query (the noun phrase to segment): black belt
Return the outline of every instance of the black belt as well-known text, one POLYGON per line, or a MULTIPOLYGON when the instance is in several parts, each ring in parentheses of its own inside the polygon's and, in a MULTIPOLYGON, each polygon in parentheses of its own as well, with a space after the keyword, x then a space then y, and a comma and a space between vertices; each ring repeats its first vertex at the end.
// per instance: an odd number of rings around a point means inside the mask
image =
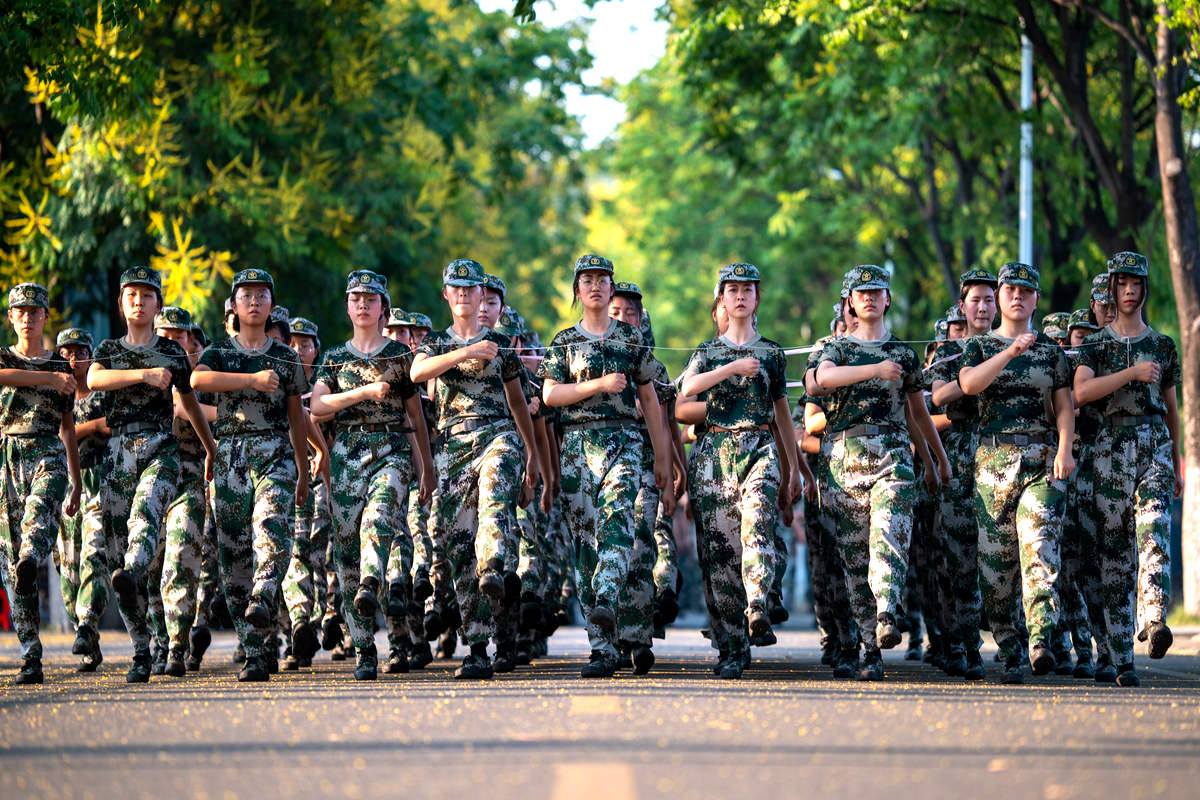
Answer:
POLYGON ((148 432, 167 433, 166 427, 159 423, 151 422, 133 422, 112 428, 113 435, 122 436, 148 432))
POLYGON ((595 420, 595 421, 576 423, 568 423, 564 426, 567 431, 582 430, 621 429, 632 427, 635 423, 631 420, 595 420))
POLYGON ((837 441, 843 441, 849 438, 857 438, 868 436, 880 435, 890 433, 898 433, 898 429, 894 426, 888 425, 862 424, 839 431, 834 432, 829 435, 831 439, 837 441))
POLYGON ((480 418, 470 419, 454 424, 444 431, 444 435, 448 435, 455 436, 473 432, 495 424, 499 422, 508 421, 508 418, 500 417, 493 417, 489 418, 480 418))
POLYGON ((729 428, 717 425, 712 425, 709 429, 710 432, 719 433, 744 433, 768 431, 770 425, 764 425, 753 427, 729 428))
POLYGON ((981 435, 980 444, 993 447, 1002 446, 1023 446, 1037 444, 1058 444, 1058 434, 1042 433, 998 433, 1000 434, 981 435))
POLYGON ((338 427, 339 432, 355 433, 370 433, 383 432, 403 434, 413 433, 415 429, 403 423, 364 423, 349 425, 339 424, 338 427))
POLYGON ((1110 415, 1105 417, 1105 421, 1110 425, 1116 427, 1133 427, 1145 424, 1152 424, 1164 422, 1162 415, 1155 413, 1156 414, 1136 415, 1110 415))

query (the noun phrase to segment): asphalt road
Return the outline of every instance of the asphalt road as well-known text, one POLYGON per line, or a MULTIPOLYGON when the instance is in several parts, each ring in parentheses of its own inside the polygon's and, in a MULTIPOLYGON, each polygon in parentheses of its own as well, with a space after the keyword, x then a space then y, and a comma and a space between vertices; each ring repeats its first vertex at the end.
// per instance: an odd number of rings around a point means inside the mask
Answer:
MULTIPOLYGON (((551 657, 482 685, 451 680, 452 662, 438 661, 424 671, 355 683, 350 662, 332 663, 323 653, 312 670, 276 676, 266 685, 236 684, 232 634, 219 634, 200 674, 181 679, 154 677, 149 685, 127 686, 128 644, 114 632, 104 634, 106 662, 98 676, 75 675, 68 635, 47 636, 47 685, 0 688, 0 798, 132 798, 446 797, 458 800, 601 798, 795 796, 826 798, 894 797, 1035 799, 1200 797, 1200 637, 1178 636, 1176 649, 1161 663, 1140 659, 1141 688, 1128 690, 1060 677, 1040 678, 1020 687, 999 687, 997 666, 988 659, 988 682, 968 685, 923 665, 903 662, 900 650, 885 654, 888 678, 878 685, 836 680, 819 663, 815 633, 781 630, 780 645, 763 651, 741 681, 720 681, 710 674, 711 651, 695 629, 672 629, 650 677, 584 681, 577 676, 587 645, 579 629, 563 629, 551 640, 551 657)), ((0 674, 7 681, 20 665, 15 635, 0 635, 0 674)))

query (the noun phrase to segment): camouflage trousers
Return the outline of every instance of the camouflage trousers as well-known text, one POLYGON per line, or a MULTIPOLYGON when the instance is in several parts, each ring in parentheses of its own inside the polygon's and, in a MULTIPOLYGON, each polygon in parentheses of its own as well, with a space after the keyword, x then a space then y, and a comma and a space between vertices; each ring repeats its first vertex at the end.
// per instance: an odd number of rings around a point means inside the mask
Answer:
POLYGON ((329 490, 322 477, 317 474, 310 476, 310 490, 304 506, 295 508, 295 526, 290 560, 282 582, 282 594, 292 628, 303 622, 317 624, 324 614, 326 599, 326 552, 332 529, 329 490))
POLYGON ((1154 620, 1164 620, 1170 597, 1170 511, 1175 479, 1170 435, 1164 422, 1155 422, 1126 427, 1104 426, 1096 440, 1094 502, 1098 523, 1098 544, 1105 626, 1113 661, 1118 664, 1133 663, 1134 631, 1154 620))
POLYGON ((777 503, 780 478, 779 457, 771 433, 762 431, 708 433, 705 437, 706 445, 693 460, 692 504, 706 539, 706 563, 713 604, 710 608, 710 629, 729 653, 740 653, 749 650, 749 637, 745 616, 751 607, 767 608, 767 600, 774 583, 777 554, 775 539, 778 516, 777 503))
POLYGON ((808 456, 817 483, 818 495, 815 501, 804 500, 806 559, 813 599, 813 609, 822 643, 832 640, 838 642, 841 647, 855 646, 858 641, 858 634, 853 622, 845 578, 835 534, 834 515, 828 505, 828 477, 816 456, 808 456))
POLYGON ((547 589, 548 561, 551 556, 548 535, 548 515, 541 510, 539 503, 543 483, 540 478, 534 490, 534 499, 527 508, 516 507, 516 521, 519 531, 519 543, 518 562, 516 570, 521 583, 522 594, 529 592, 541 598, 547 589))
POLYGON ((655 545, 655 562, 653 570, 654 587, 657 595, 661 595, 668 590, 679 594, 679 574, 678 545, 675 538, 673 515, 666 515, 660 500, 656 513, 653 534, 655 545))
POLYGON ((991 446, 983 442, 976 453, 976 509, 979 537, 979 567, 983 609, 998 647, 1006 658, 1018 656, 1023 647, 1013 621, 1022 606, 1030 647, 1040 644, 1049 648, 1060 616, 1060 601, 1054 589, 1060 569, 1060 540, 1066 501, 1065 482, 1052 478, 1056 445, 1048 444, 991 446))
POLYGON ((79 606, 85 609, 96 608, 95 615, 98 619, 107 604, 106 557, 100 563, 86 568, 82 562, 83 544, 88 535, 85 530, 94 531, 102 525, 100 490, 102 468, 97 465, 81 470, 82 485, 79 511, 72 517, 62 516, 56 546, 58 570, 65 611, 72 626, 77 628, 79 623, 79 606))
POLYGON ((252 596, 262 596, 272 608, 290 556, 297 475, 292 443, 283 432, 264 432, 219 440, 213 488, 219 566, 226 602, 241 644, 248 657, 263 657, 274 633, 272 623, 259 627, 245 621, 244 614, 252 596))
MULTIPOLYGON (((1086 614, 1085 629, 1093 634, 1097 653, 1104 658, 1109 655, 1108 639, 1104 632, 1105 625, 1096 511, 1094 497, 1095 462, 1094 453, 1094 441, 1080 441, 1076 448, 1076 467, 1068 485, 1068 509, 1063 528, 1063 569, 1070 575, 1082 601, 1086 614)), ((1082 636, 1076 636, 1075 641, 1077 652, 1083 647, 1082 636)))
MULTIPOLYGON (((161 536, 169 505, 176 496, 180 473, 180 462, 177 442, 169 431, 151 431, 124 435, 114 435, 109 439, 105 465, 107 479, 101 485, 102 529, 85 542, 83 557, 85 561, 107 552, 109 571, 124 568, 133 574, 138 588, 132 603, 118 601, 118 609, 137 653, 148 652, 151 636, 149 613, 151 573, 162 544, 161 536)), ((98 618, 84 618, 81 613, 80 622, 97 626, 98 618)))
POLYGON ((654 531, 659 509, 661 493, 654 483, 653 463, 643 459, 639 490, 635 502, 635 517, 634 540, 630 553, 627 579, 621 588, 618 600, 618 641, 624 644, 649 646, 652 642, 655 587, 653 574, 657 553, 654 531))
MULTIPOLYGON (((586 620, 595 607, 608 607, 620 617, 619 598, 627 580, 637 524, 637 495, 641 487, 642 441, 629 427, 568 428, 563 438, 562 465, 563 522, 571 538, 574 554, 575 589, 586 620)), ((616 657, 616 634, 605 632, 588 621, 587 632, 592 650, 616 657)))
POLYGON ((22 595, 16 593, 16 563, 23 557, 33 557, 39 564, 49 556, 53 542, 50 536, 60 518, 69 480, 63 444, 56 436, 2 436, 0 442, 3 452, 0 462, 0 564, 8 591, 12 620, 24 658, 42 658, 42 648, 38 633, 40 624, 39 598, 37 591, 22 595))
POLYGON ((356 648, 361 650, 371 645, 374 637, 374 620, 364 617, 355 609, 353 601, 362 580, 373 577, 381 591, 385 587, 388 559, 394 541, 399 538, 412 544, 407 525, 408 489, 413 471, 411 450, 404 434, 384 431, 372 432, 343 432, 336 437, 331 453, 330 507, 333 524, 333 554, 342 600, 342 613, 356 648))
POLYGON ((206 510, 202 540, 202 556, 201 569, 196 594, 196 610, 193 627, 208 626, 210 622, 212 605, 215 598, 221 590, 218 563, 217 538, 215 516, 215 494, 211 482, 206 487, 205 501, 206 510))
POLYGON ((468 433, 443 438, 434 457, 437 483, 431 505, 431 519, 434 549, 445 554, 463 621, 462 639, 468 645, 486 642, 494 631, 493 615, 500 613, 478 589, 478 577, 490 559, 497 559, 508 567, 510 543, 515 539, 513 510, 519 497, 524 451, 520 438, 509 420, 504 419, 468 433))
POLYGON ((978 649, 980 624, 982 620, 982 602, 979 587, 978 549, 979 531, 975 514, 975 457, 978 446, 978 435, 974 430, 955 428, 942 433, 942 440, 951 468, 951 479, 940 487, 938 498, 939 538, 944 546, 939 557, 944 566, 945 582, 945 633, 956 643, 968 649, 978 649))
POLYGON ((431 515, 429 502, 423 506, 419 503, 419 482, 413 479, 409 487, 408 525, 412 540, 413 552, 411 574, 414 583, 421 577, 429 578, 432 584, 435 576, 439 571, 449 584, 449 570, 443 554, 436 552, 431 531, 431 515))
POLYGON ((906 582, 906 596, 902 606, 904 612, 909 618, 911 636, 919 639, 922 621, 931 640, 939 639, 948 626, 947 606, 945 600, 947 593, 947 572, 944 568, 943 552, 947 549, 937 517, 938 499, 929 493, 924 483, 924 465, 918 461, 914 465, 916 503, 912 510, 913 523, 909 549, 909 564, 906 582))
MULTIPOLYGON (((1084 447, 1077 439, 1072 450, 1077 467, 1065 483, 1067 493, 1060 548, 1061 566, 1055 590, 1061 603, 1060 623, 1052 643, 1054 652, 1060 654, 1069 653, 1073 645, 1078 655, 1091 659, 1091 639, 1090 610, 1083 590, 1087 582, 1082 572, 1092 567, 1085 567, 1085 558, 1095 558, 1094 539, 1088 540, 1082 520, 1083 515, 1090 513, 1080 506, 1079 478, 1084 459, 1083 452, 1084 447), (1092 555, 1084 556, 1085 551, 1089 551, 1092 555)), ((1091 459, 1087 458, 1087 468, 1091 469, 1091 459)), ((1101 616, 1103 612, 1097 607, 1101 616)))
POLYGON ((712 446, 712 440, 709 435, 703 434, 698 437, 688 453, 688 465, 689 503, 694 531, 698 565, 700 569, 701 589, 709 622, 708 637, 713 648, 719 650, 723 649, 727 639, 713 588, 711 571, 709 567, 711 560, 709 551, 712 542, 704 527, 704 520, 696 510, 695 499, 697 483, 696 465, 700 462, 711 461, 712 457, 709 451, 712 446))
POLYGON ((878 614, 885 612, 895 616, 902 604, 913 523, 912 510, 916 501, 916 485, 909 440, 906 435, 895 433, 840 439, 827 436, 821 445, 826 458, 828 503, 834 519, 850 602, 863 646, 869 649, 877 648, 875 629, 878 614))
POLYGON ((207 512, 207 484, 204 478, 204 461, 189 458, 182 461, 178 494, 167 510, 160 588, 169 650, 186 653, 188 647, 188 635, 196 618, 197 597, 202 574, 206 547, 204 535, 207 512))

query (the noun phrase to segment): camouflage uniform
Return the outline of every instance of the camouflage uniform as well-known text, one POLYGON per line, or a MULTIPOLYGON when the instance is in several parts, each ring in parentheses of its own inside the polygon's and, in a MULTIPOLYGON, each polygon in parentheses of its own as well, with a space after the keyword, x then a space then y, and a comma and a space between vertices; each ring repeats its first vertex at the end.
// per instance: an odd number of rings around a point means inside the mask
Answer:
MULTIPOLYGON (((53 544, 50 535, 56 529, 69 482, 64 446, 58 435, 64 414, 71 411, 72 397, 46 386, 28 387, 2 386, 0 391, 0 489, 0 564, 9 593, 12 620, 25 659, 41 659, 42 650, 38 632, 40 621, 39 600, 36 588, 29 594, 17 594, 17 561, 30 556, 38 564, 49 555, 53 544)), ((27 359, 10 347, 0 349, 0 369, 14 369, 72 374, 70 365, 55 353, 39 359, 27 359)), ((12 294, 33 284, 22 284, 10 292, 10 308, 14 307, 12 294)))
MULTIPOLYGON (((182 394, 191 394, 191 365, 183 348, 171 340, 156 336, 152 343, 144 347, 131 347, 124 338, 104 340, 96 347, 94 362, 106 369, 121 370, 164 368, 171 372, 170 386, 163 390, 143 382, 103 393, 103 406, 110 431, 105 469, 109 479, 102 485, 103 537, 98 535, 85 544, 84 555, 108 551, 111 570, 124 569, 131 573, 138 588, 133 602, 122 601, 118 592, 118 606, 137 655, 149 651, 151 631, 147 617, 151 584, 158 590, 158 575, 154 574, 169 504, 176 498, 180 475, 180 448, 171 430, 174 417, 172 389, 182 394)), ((81 622, 95 626, 98 620, 81 618, 81 622)))
POLYGON ((781 457, 768 426, 774 418, 774 401, 786 397, 786 359, 779 344, 757 335, 741 346, 722 336, 701 344, 689 359, 682 378, 709 372, 741 358, 754 357, 761 362, 760 372, 753 377, 733 376, 722 381, 706 391, 706 444, 693 461, 692 504, 706 539, 706 562, 714 603, 709 613, 720 618, 710 629, 722 638, 716 643, 732 657, 743 657, 750 645, 745 617, 755 609, 765 611, 775 577, 777 554, 775 540, 781 457))
MULTIPOLYGON (((978 395, 980 442, 976 457, 975 504, 979 535, 979 567, 983 606, 992 633, 1007 662, 1020 657, 1023 649, 1013 622, 1018 612, 1018 598, 1022 598, 1030 647, 1050 647, 1061 604, 1054 588, 1060 568, 1060 539, 1066 500, 1065 483, 1052 477, 1058 438, 1052 415, 1054 390, 1069 387, 1069 366, 1063 350, 1044 334, 1038 334, 1035 343, 1023 354, 1011 360, 989 387, 978 395)), ((977 366, 1006 349, 1013 341, 992 333, 967 339, 959 369, 977 366)))
POLYGON ((1173 443, 1164 420, 1167 408, 1164 397, 1182 381, 1182 371, 1174 341, 1149 327, 1136 337, 1120 337, 1109 327, 1086 338, 1081 361, 1098 376, 1113 374, 1143 361, 1153 361, 1162 367, 1158 383, 1132 381, 1096 403, 1104 418, 1096 439, 1094 459, 1094 504, 1098 526, 1098 546, 1105 628, 1113 661, 1119 665, 1133 663, 1133 632, 1142 627, 1135 609, 1140 610, 1143 623, 1164 620, 1170 597, 1170 511, 1174 489, 1173 443))
MULTIPOLYGON (((107 587, 108 579, 107 558, 102 552, 89 564, 83 560, 83 545, 90 532, 102 531, 102 516, 100 492, 108 434, 96 433, 78 441, 82 485, 79 511, 72 517, 62 517, 58 543, 60 579, 65 609, 72 624, 77 627, 81 616, 101 617, 107 604, 107 587)), ((74 400, 73 415, 76 427, 104 416, 100 392, 90 392, 87 396, 74 400)))
POLYGON ((264 658, 268 647, 269 626, 256 627, 244 619, 252 596, 261 598, 271 607, 290 558, 295 504, 296 464, 289 432, 287 398, 306 394, 309 385, 295 351, 272 338, 262 349, 250 350, 232 337, 207 347, 198 362, 216 372, 250 374, 271 368, 281 379, 275 391, 268 393, 249 388, 218 393, 216 433, 218 444, 213 489, 219 565, 226 602, 247 660, 264 658))
POLYGON ((904 408, 907 396, 922 389, 921 367, 913 349, 889 334, 880 342, 868 342, 849 336, 827 342, 817 362, 846 366, 866 365, 890 360, 902 366, 902 378, 897 384, 875 378, 842 387, 833 392, 832 415, 827 408, 827 431, 822 441, 829 506, 833 514, 850 600, 862 644, 869 652, 877 649, 876 622, 881 614, 896 615, 902 603, 913 522, 911 513, 916 501, 916 480, 904 408))
POLYGON ((499 612, 480 591, 477 582, 491 561, 498 560, 505 567, 519 555, 511 548, 516 539, 514 513, 522 479, 525 448, 514 426, 503 385, 520 377, 523 368, 507 338, 486 327, 470 340, 461 339, 452 329, 430 332, 416 351, 421 355, 439 356, 483 340, 494 342, 500 349, 496 357, 487 361, 472 359, 454 366, 431 381, 431 400, 436 413, 440 442, 434 454, 437 482, 432 500, 431 520, 434 549, 443 552, 449 563, 454 588, 463 620, 462 638, 469 646, 486 642, 492 636, 492 615, 499 612))
MULTIPOLYGON (((635 508, 642 475, 642 439, 631 434, 636 428, 636 387, 654 380, 653 359, 638 330, 614 318, 603 335, 592 335, 578 324, 556 333, 538 375, 561 384, 580 383, 612 373, 624 373, 629 381, 621 394, 600 393, 561 410, 565 431, 562 442, 562 471, 563 521, 573 543, 576 589, 586 619, 597 606, 611 609, 620 620, 619 595, 629 576, 629 563, 637 525, 635 508)), ((587 630, 592 649, 607 659, 616 659, 616 633, 605 632, 589 620, 587 630)))
POLYGON ((304 622, 317 624, 324 615, 326 602, 326 552, 332 529, 329 490, 321 473, 310 471, 310 491, 304 505, 296 508, 291 556, 281 587, 292 628, 304 622))

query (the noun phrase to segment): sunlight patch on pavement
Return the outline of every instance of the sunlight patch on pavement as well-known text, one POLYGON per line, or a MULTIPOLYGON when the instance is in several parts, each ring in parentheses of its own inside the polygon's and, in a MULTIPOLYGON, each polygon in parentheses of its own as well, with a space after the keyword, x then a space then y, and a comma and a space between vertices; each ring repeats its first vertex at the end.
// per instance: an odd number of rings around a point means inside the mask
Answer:
POLYGON ((552 800, 634 800, 636 793, 632 765, 620 763, 592 763, 568 763, 555 765, 553 788, 551 794, 552 800))

